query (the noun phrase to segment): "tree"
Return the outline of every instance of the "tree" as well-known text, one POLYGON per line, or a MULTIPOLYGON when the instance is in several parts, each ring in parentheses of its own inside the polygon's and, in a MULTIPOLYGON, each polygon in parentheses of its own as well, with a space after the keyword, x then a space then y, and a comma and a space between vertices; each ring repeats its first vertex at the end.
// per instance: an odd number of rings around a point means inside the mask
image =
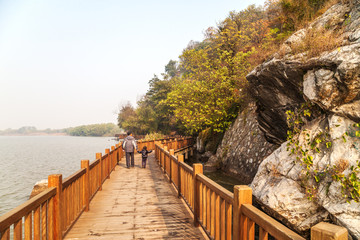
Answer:
POLYGON ((137 116, 134 108, 130 103, 131 102, 128 102, 122 106, 118 115, 118 126, 123 129, 129 131, 133 131, 137 128, 136 127, 134 124, 136 121, 137 116))
POLYGON ((179 75, 179 69, 178 71, 177 61, 171 60, 170 60, 168 64, 165 67, 165 73, 171 78, 179 75))

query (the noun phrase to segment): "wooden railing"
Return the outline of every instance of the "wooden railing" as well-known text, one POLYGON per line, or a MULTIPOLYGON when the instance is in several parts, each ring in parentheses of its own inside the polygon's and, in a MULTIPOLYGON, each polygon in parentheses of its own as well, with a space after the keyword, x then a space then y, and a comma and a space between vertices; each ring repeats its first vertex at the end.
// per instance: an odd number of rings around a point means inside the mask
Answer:
MULTIPOLYGON (((268 239, 269 235, 276 239, 286 239, 305 240, 305 239, 252 205, 252 189, 247 186, 234 186, 234 193, 232 193, 210 179, 203 174, 203 164, 194 164, 192 168, 184 162, 184 152, 192 152, 192 146, 182 146, 183 149, 176 148, 168 150, 168 146, 175 147, 179 145, 164 145, 160 143, 155 143, 155 156, 161 168, 169 178, 170 183, 173 183, 178 192, 179 197, 183 198, 193 214, 194 222, 194 226, 201 226, 211 239, 255 240, 255 224, 259 227, 258 239, 263 240, 268 239)), ((347 239, 347 229, 327 223, 320 223, 311 228, 311 240, 330 239, 347 239)))
POLYGON ((161 144, 168 147, 168 149, 177 149, 180 151, 181 148, 188 149, 184 146, 188 146, 192 144, 192 139, 193 138, 189 137, 169 138, 171 137, 168 138, 159 140, 141 140, 137 141, 137 145, 139 150, 140 150, 144 147, 142 146, 147 146, 147 149, 150 150, 155 150, 155 144, 161 144))
POLYGON ((124 155, 122 149, 117 145, 105 150, 105 156, 100 153, 96 153, 96 160, 90 163, 86 160, 81 160, 81 169, 62 181, 62 174, 50 175, 48 178, 48 189, 0 217, 0 240, 9 240, 11 235, 14 240, 23 239, 62 239, 79 217, 83 211, 88 211, 90 202, 97 192, 102 190, 102 185, 106 179, 110 178, 111 172, 115 170, 116 165, 124 155))
MULTIPOLYGON (((184 163, 184 155, 192 154, 192 138, 167 141, 148 141, 139 143, 148 146, 148 150, 155 146, 155 155, 160 166, 178 191, 178 195, 183 198, 193 213, 195 226, 201 225, 211 239, 227 239, 240 240, 247 239, 254 240, 255 224, 259 225, 259 240, 268 239, 268 234, 277 239, 304 239, 258 209, 252 206, 252 189, 246 186, 235 186, 233 194, 202 174, 203 172, 202 164, 195 164, 191 167, 184 163), (168 151, 168 147, 176 148, 168 151)), ((102 183, 110 177, 111 172, 115 170, 116 164, 124 156, 121 147, 117 146, 105 150, 105 156, 97 152, 96 159, 91 163, 87 160, 81 160, 81 169, 62 181, 62 174, 50 175, 48 179, 48 189, 0 217, 0 240, 8 240, 12 235, 14 240, 23 239, 62 239, 79 217, 83 211, 88 211, 90 202, 97 192, 102 190, 102 183)), ((347 239, 347 229, 326 223, 320 223, 311 229, 311 239, 347 239)))

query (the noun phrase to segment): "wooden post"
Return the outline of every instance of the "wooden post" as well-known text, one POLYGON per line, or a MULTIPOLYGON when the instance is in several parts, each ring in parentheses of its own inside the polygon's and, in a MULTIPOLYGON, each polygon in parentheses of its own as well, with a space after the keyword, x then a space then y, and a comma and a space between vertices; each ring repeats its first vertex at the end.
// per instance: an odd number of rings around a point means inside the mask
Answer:
POLYGON ((193 184, 194 182, 193 191, 194 191, 193 193, 194 201, 193 199, 194 205, 194 223, 195 227, 199 227, 199 223, 198 219, 200 214, 200 207, 199 207, 201 203, 199 202, 200 200, 200 192, 197 185, 196 175, 198 174, 202 174, 203 172, 203 165, 200 163, 197 163, 193 164, 193 184))
POLYGON ((81 168, 85 168, 86 170, 85 177, 84 175, 83 190, 82 188, 84 203, 83 201, 83 205, 85 205, 85 210, 86 212, 89 211, 90 192, 90 180, 89 169, 90 171, 89 164, 89 160, 81 160, 81 168))
POLYGON ((112 154, 111 163, 111 170, 114 171, 115 171, 115 168, 116 164, 114 164, 115 160, 114 162, 115 158, 116 154, 115 155, 116 151, 115 153, 115 147, 113 146, 111 146, 112 153, 111 156, 112 154))
POLYGON ((115 156, 116 162, 115 160, 116 164, 114 165, 118 165, 119 159, 119 144, 115 144, 115 151, 116 149, 115 154, 116 158, 115 156))
POLYGON ((247 239, 247 223, 246 218, 245 216, 241 214, 241 205, 244 204, 252 204, 252 189, 249 187, 245 185, 238 185, 234 186, 234 195, 233 216, 233 240, 247 239))
POLYGON ((348 232, 346 228, 342 227, 332 224, 324 222, 321 222, 311 228, 311 240, 322 240, 326 239, 337 240, 347 240, 348 238, 348 232))
POLYGON ((171 184, 172 180, 172 161, 171 156, 175 155, 174 154, 174 149, 170 149, 169 151, 170 155, 169 162, 170 166, 169 181, 171 184))
POLYGON ((99 183, 98 181, 99 187, 99 191, 103 190, 102 189, 102 183, 103 177, 102 173, 103 175, 102 166, 102 153, 96 153, 96 159, 99 159, 99 181, 98 179, 99 183))
POLYGON ((52 232, 54 239, 58 239, 61 240, 62 238, 62 175, 60 174, 57 174, 53 175, 49 175, 48 178, 48 187, 56 187, 56 194, 53 199, 53 209, 49 209, 49 211, 52 211, 53 220, 52 218, 53 227, 52 225, 53 232, 52 232))
POLYGON ((180 199, 181 195, 181 184, 182 186, 181 179, 181 167, 180 162, 184 162, 184 157, 181 153, 181 155, 178 155, 177 159, 178 157, 178 196, 180 199))
POLYGON ((105 164, 107 164, 106 167, 107 171, 106 169, 107 178, 110 179, 110 174, 111 170, 110 166, 111 166, 110 149, 105 149, 105 154, 108 154, 107 159, 108 162, 105 164))
POLYGON ((164 160, 163 158, 164 162, 163 160, 164 173, 166 173, 166 164, 167 166, 166 161, 166 154, 167 156, 166 152, 168 151, 168 147, 166 146, 164 146, 164 151, 165 149, 164 154, 164 160))
POLYGON ((163 150, 162 150, 164 146, 161 144, 159 146, 159 158, 160 170, 161 168, 162 166, 163 168, 163 150))

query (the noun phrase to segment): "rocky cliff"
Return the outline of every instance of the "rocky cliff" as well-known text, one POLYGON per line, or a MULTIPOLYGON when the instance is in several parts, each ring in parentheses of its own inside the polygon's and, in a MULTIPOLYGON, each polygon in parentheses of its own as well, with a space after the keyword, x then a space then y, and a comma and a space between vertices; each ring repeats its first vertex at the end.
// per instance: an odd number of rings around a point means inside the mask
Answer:
POLYGON ((252 183, 251 182, 257 171, 259 166, 263 159, 274 151, 280 145, 273 144, 266 141, 264 134, 260 131, 257 119, 256 108, 255 103, 251 103, 248 108, 241 112, 233 124, 226 132, 217 150, 215 155, 211 156, 209 160, 205 165, 205 169, 212 167, 220 168, 224 171, 241 179, 244 184, 252 183))
POLYGON ((255 68, 247 77, 252 89, 252 94, 257 101, 257 120, 260 128, 269 142, 282 145, 262 162, 251 185, 254 195, 267 212, 304 235, 308 233, 310 227, 320 221, 329 220, 348 228, 351 238, 360 239, 360 206, 359 202, 360 174, 360 130, 359 126, 360 118, 360 0, 348 3, 339 3, 332 7, 308 27, 293 34, 282 47, 280 52, 271 59, 255 68), (314 57, 309 54, 310 50, 306 49, 302 52, 294 54, 296 46, 307 38, 310 31, 334 31, 341 32, 339 45, 314 57), (285 142, 288 136, 287 110, 302 119, 303 124, 298 132, 295 131, 291 142, 285 142), (303 108, 305 101, 309 107, 303 108))

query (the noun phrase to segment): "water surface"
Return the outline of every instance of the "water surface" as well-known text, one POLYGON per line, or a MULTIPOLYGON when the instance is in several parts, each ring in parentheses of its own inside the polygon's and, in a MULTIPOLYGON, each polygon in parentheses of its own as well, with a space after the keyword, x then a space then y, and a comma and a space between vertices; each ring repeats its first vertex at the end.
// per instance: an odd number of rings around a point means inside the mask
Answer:
POLYGON ((48 175, 55 174, 63 174, 63 179, 80 169, 80 162, 84 159, 94 161, 96 152, 102 152, 104 155, 105 149, 115 145, 117 142, 108 137, 82 137, 60 136, 0 136, 0 216, 10 210, 24 202, 29 198, 31 191, 35 183, 43 179, 47 179, 48 175))

